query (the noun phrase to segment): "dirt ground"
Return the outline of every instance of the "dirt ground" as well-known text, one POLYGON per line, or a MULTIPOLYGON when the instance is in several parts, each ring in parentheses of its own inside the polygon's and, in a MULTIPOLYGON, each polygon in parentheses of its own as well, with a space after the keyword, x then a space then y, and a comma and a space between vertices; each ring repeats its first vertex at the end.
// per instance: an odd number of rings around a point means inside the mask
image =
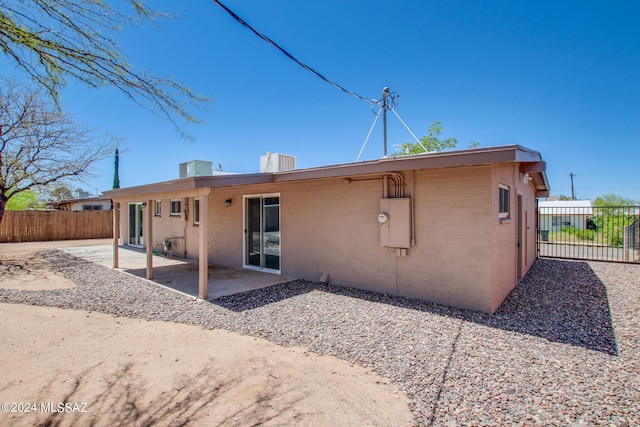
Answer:
MULTIPOLYGON (((100 313, 0 303, 0 425, 308 425, 410 425, 412 417, 407 405, 407 398, 385 379, 366 369, 329 356, 316 355, 301 348, 285 348, 264 340, 223 331, 165 322, 154 322, 111 316, 100 313)), ((0 287, 26 290, 67 288, 75 285, 53 271, 47 263, 34 254, 40 249, 85 244, 105 244, 105 240, 19 244, 0 244, 0 287)))

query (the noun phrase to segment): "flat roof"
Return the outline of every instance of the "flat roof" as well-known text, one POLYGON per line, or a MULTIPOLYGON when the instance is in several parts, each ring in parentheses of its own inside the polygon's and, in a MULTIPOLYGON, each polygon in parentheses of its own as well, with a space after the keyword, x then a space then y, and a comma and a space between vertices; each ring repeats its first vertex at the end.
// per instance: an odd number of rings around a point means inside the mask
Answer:
POLYGON ((539 201, 539 207, 592 207, 592 204, 590 200, 553 200, 551 201, 548 200, 544 201, 539 201))
POLYGON ((538 193, 542 197, 548 195, 549 187, 546 175, 546 165, 539 152, 517 145, 506 146, 486 147, 383 158, 359 162, 340 164, 281 172, 189 177, 169 181, 105 191, 102 196, 114 199, 153 194, 225 187, 333 178, 394 172, 410 170, 431 169, 494 164, 499 163, 525 163, 525 169, 532 177, 538 193))
POLYGON ((82 198, 64 199, 55 201, 47 202, 46 205, 58 205, 63 204, 80 203, 89 202, 110 201, 112 198, 102 195, 98 196, 82 198))
POLYGON ((556 200, 552 201, 539 201, 538 205, 539 211, 541 215, 593 215, 592 204, 590 200, 556 200))

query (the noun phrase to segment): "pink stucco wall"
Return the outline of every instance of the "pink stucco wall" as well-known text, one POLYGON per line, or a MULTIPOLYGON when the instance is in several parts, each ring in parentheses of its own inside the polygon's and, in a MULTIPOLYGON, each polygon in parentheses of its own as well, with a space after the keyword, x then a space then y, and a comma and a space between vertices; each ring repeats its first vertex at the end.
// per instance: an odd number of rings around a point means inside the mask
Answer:
POLYGON ((524 185, 521 176, 519 164, 499 164, 493 166, 492 185, 495 190, 492 195, 493 203, 497 206, 499 197, 498 188, 500 184, 507 186, 510 190, 510 213, 508 218, 502 220, 496 215, 494 219, 494 229, 492 245, 492 262, 493 268, 492 277, 493 282, 491 312, 495 311, 532 265, 536 258, 535 201, 535 190, 531 181, 524 185), (518 213, 518 196, 522 197, 522 211, 520 217, 518 213), (521 259, 518 259, 518 250, 517 246, 518 232, 520 235, 521 259), (518 278, 518 262, 521 266, 521 276, 518 278))
MULTIPOLYGON (((281 242, 281 274, 290 277, 318 280, 323 273, 328 273, 332 283, 362 288, 493 313, 517 282, 516 245, 516 219, 500 221, 498 213, 498 184, 508 185, 511 190, 511 213, 516 213, 517 194, 521 194, 526 217, 523 257, 523 275, 535 259, 535 210, 534 187, 521 183, 518 164, 507 163, 490 165, 404 171, 404 196, 414 199, 415 244, 407 249, 407 256, 398 256, 396 250, 380 246, 380 225, 377 220, 383 191, 383 182, 380 176, 369 176, 351 180, 335 178, 220 188, 212 188, 208 197, 209 262, 238 267, 243 267, 243 242, 244 238, 243 195, 280 194, 281 242), (224 207, 226 199, 232 199, 231 207, 224 207)), ((175 253, 182 255, 185 243, 188 258, 198 258, 198 228, 192 221, 193 198, 181 198, 189 207, 189 218, 169 216, 171 195, 162 195, 162 217, 154 217, 154 245, 167 237, 184 236, 176 241, 175 253)), ((122 209, 122 232, 126 237, 127 209, 122 209)))

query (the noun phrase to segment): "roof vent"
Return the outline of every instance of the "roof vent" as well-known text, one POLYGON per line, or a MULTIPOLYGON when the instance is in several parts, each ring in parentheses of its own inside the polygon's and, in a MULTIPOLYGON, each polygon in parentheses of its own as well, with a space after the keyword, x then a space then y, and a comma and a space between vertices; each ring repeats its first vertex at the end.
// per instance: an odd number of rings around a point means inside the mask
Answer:
POLYGON ((282 172, 294 170, 296 169, 296 160, 295 156, 267 152, 267 154, 260 157, 260 173, 271 172, 282 172))

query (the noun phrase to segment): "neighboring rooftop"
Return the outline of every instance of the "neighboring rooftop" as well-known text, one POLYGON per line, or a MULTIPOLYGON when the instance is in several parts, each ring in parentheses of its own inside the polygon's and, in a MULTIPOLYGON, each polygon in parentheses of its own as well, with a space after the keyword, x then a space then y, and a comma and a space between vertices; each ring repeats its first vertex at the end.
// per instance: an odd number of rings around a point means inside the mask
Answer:
POLYGON ((546 201, 540 201, 538 204, 539 210, 544 209, 543 214, 553 214, 576 215, 593 215, 592 205, 590 200, 548 200, 546 201))

